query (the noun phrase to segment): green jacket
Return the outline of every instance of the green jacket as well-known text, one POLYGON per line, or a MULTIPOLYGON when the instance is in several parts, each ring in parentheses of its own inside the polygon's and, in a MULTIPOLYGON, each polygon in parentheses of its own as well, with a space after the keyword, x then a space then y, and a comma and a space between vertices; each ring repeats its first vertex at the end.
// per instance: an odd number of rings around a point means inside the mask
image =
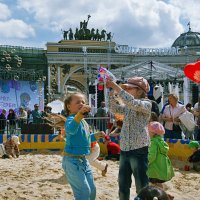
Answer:
POLYGON ((170 160, 168 156, 168 152, 169 148, 168 144, 164 141, 162 137, 157 135, 152 138, 151 139, 151 143, 149 148, 148 161, 148 169, 147 174, 149 177, 150 178, 155 178, 163 181, 167 181, 171 179, 174 175, 174 173, 172 165, 170 160))

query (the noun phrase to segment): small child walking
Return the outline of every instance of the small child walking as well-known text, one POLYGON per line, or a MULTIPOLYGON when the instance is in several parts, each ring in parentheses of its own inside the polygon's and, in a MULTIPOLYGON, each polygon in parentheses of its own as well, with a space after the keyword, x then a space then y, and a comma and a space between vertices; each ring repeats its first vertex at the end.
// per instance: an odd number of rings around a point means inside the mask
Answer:
POLYGON ((153 121, 149 123, 148 128, 149 134, 151 138, 151 143, 149 148, 148 161, 148 167, 147 174, 149 177, 150 182, 154 185, 163 189, 163 187, 162 183, 171 180, 173 176, 174 178, 174 173, 172 165, 170 160, 168 156, 169 147, 167 143, 164 140, 162 136, 163 136, 165 132, 164 128, 161 123, 154 121, 153 121))
POLYGON ((96 142, 92 142, 91 145, 91 150, 89 155, 85 157, 88 159, 88 160, 90 164, 91 165, 100 170, 103 177, 104 176, 105 176, 107 172, 108 164, 103 161, 99 161, 98 158, 100 154, 100 147, 98 143, 96 142))
POLYGON ((67 118, 65 123, 66 141, 63 156, 62 166, 65 172, 68 181, 72 188, 74 196, 76 200, 95 200, 96 196, 96 189, 92 172, 91 168, 87 159, 86 160, 86 155, 90 155, 90 143, 95 141, 99 138, 104 136, 104 132, 100 132, 95 134, 90 134, 89 126, 84 119, 84 114, 90 112, 90 107, 86 104, 86 100, 85 96, 81 93, 74 93, 69 96, 64 102, 65 110, 67 114, 67 118))

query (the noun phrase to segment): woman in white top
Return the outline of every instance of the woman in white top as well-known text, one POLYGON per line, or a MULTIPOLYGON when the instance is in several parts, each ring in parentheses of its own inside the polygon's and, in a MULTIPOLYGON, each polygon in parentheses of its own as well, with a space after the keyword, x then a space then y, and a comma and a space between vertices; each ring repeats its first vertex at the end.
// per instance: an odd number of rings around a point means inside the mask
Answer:
POLYGON ((168 97, 169 105, 166 106, 163 112, 162 117, 163 122, 164 120, 165 133, 164 137, 166 138, 181 139, 182 139, 182 134, 181 136, 182 131, 179 125, 180 123, 180 121, 179 116, 186 111, 186 109, 184 105, 178 103, 178 97, 174 94, 169 94, 168 97))
POLYGON ((199 113, 200 109, 199 103, 200 101, 200 96, 199 99, 197 103, 195 103, 193 111, 194 111, 195 120, 196 124, 194 136, 195 136, 195 140, 198 140, 199 142, 200 138, 200 111, 199 113))

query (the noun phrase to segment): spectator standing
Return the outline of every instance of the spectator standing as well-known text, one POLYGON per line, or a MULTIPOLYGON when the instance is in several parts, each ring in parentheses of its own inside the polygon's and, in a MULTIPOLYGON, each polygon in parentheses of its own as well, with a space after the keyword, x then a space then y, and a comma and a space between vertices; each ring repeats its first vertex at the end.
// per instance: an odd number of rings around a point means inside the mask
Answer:
POLYGON ((6 126, 6 111, 7 110, 3 109, 1 114, 0 115, 0 134, 4 134, 4 133, 6 126))
POLYGON ((152 104, 152 106, 151 111, 155 113, 156 113, 157 117, 159 117, 160 113, 159 109, 158 104, 155 100, 156 99, 152 96, 148 96, 148 99, 150 99, 152 104))
POLYGON ((7 117, 7 119, 9 122, 8 121, 9 125, 9 131, 12 136, 15 132, 16 130, 16 124, 17 118, 16 114, 13 109, 9 109, 9 113, 7 117))
POLYGON ((21 128, 23 124, 26 124, 27 122, 27 114, 26 110, 22 107, 20 107, 19 110, 19 117, 18 115, 19 123, 19 128, 21 128))
POLYGON ((29 108, 27 111, 27 124, 32 123, 33 118, 32 117, 32 112, 29 108))
POLYGON ((166 106, 163 112, 161 119, 164 121, 165 133, 164 137, 166 138, 181 139, 182 139, 182 131, 180 127, 180 121, 179 116, 186 111, 186 110, 185 106, 179 103, 178 102, 178 97, 174 94, 169 94, 168 97, 169 105, 166 105, 166 106))
MULTIPOLYGON (((182 127, 183 125, 182 129, 184 133, 185 137, 185 139, 195 140, 194 139, 194 130, 191 131, 187 129, 183 124, 182 127)), ((189 113, 187 114, 190 114, 192 119, 194 119, 193 110, 192 105, 193 104, 189 103, 185 106, 186 108, 186 109, 189 113)))
POLYGON ((34 105, 34 110, 32 111, 33 123, 39 124, 43 122, 42 116, 42 112, 39 111, 39 105, 37 104, 34 105))
POLYGON ((48 106, 44 106, 44 111, 42 113, 42 117, 47 117, 49 112, 49 107, 48 106))
POLYGON ((194 135, 194 139, 199 141, 200 139, 200 97, 199 95, 199 100, 194 106, 193 113, 195 117, 195 121, 196 125, 194 135))
MULTIPOLYGON (((105 102, 101 102, 101 106, 97 109, 97 114, 96 112, 95 117, 99 118, 108 117, 107 110, 106 112, 105 102)), ((106 132, 107 126, 107 119, 97 119, 96 122, 97 129, 102 131, 106 132)))

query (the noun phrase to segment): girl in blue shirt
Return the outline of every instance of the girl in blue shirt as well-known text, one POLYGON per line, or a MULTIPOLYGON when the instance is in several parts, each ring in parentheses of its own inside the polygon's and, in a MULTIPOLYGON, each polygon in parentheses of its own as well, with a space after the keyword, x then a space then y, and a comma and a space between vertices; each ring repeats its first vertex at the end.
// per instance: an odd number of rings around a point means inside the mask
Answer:
POLYGON ((83 118, 85 113, 90 112, 91 108, 85 104, 85 96, 80 93, 74 93, 69 96, 65 101, 65 110, 67 114, 67 118, 65 123, 66 141, 64 151, 64 155, 62 163, 63 168, 68 181, 72 188, 74 196, 76 200, 95 200, 96 196, 96 189, 91 168, 85 156, 90 154, 90 143, 97 140, 95 138, 103 137, 105 133, 101 132, 94 134, 90 134, 89 127, 87 123, 83 118))

